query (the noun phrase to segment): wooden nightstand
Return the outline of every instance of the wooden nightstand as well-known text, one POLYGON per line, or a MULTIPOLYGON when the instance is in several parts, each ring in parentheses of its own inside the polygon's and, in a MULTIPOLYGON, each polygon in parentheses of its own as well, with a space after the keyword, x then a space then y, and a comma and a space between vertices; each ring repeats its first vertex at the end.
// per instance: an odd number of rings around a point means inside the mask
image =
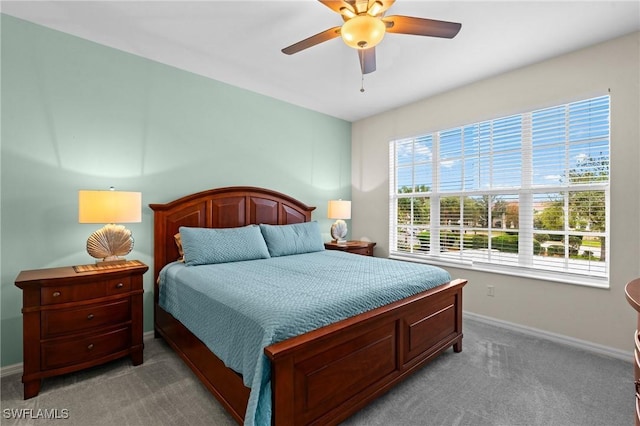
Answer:
MULTIPOLYGON (((143 363, 143 275, 149 267, 140 261, 130 261, 118 268, 91 270, 79 273, 72 267, 66 267, 21 271, 14 284, 23 290, 23 369, 24 399, 32 398, 39 393, 42 379, 83 369, 125 356, 130 356, 134 366, 143 363)), ((84 265, 84 269, 96 269, 94 265, 84 265)))
POLYGON ((373 249, 376 244, 375 242, 359 241, 346 241, 348 242, 339 244, 335 242, 331 242, 325 243, 325 249, 330 250, 338 250, 356 254, 359 254, 369 256, 373 256, 373 249))

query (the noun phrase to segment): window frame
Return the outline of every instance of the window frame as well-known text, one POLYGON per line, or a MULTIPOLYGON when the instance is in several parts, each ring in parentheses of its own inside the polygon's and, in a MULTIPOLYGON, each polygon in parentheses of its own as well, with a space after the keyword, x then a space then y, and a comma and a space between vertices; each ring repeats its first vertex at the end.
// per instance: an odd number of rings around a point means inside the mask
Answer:
MULTIPOLYGON (((412 138, 395 139, 389 142, 389 257, 393 258, 496 273, 604 288, 609 288, 610 268, 610 197, 611 99, 609 94, 569 103, 432 132, 412 138), (465 189, 464 172, 460 180, 461 189, 457 190, 443 189, 442 181, 441 135, 458 131, 462 136, 469 127, 490 124, 514 117, 520 118, 520 140, 519 157, 522 162, 520 182, 518 186, 465 189), (570 181, 572 169, 569 160, 564 163, 565 182, 554 185, 541 185, 534 183, 534 154, 541 146, 534 146, 534 130, 532 116, 559 107, 569 112, 573 106, 592 101, 606 102, 606 135, 575 140, 570 137, 572 117, 568 112, 564 122, 566 133, 561 143, 555 142, 565 152, 568 159, 572 149, 584 145, 590 148, 592 143, 606 143, 606 155, 599 157, 601 162, 606 158, 606 179, 583 183, 570 181), (494 229, 491 215, 492 203, 486 202, 486 228, 475 230, 486 232, 489 246, 486 261, 469 256, 473 249, 465 248, 466 231, 474 231, 474 226, 465 226, 465 197, 488 197, 487 200, 506 195, 516 196, 518 213, 518 228, 510 233, 518 234, 517 262, 491 261, 491 241, 494 229), (604 205, 604 231, 581 230, 570 226, 570 217, 577 215, 570 207, 572 193, 587 192, 601 192, 604 205), (537 194, 562 194, 563 226, 561 230, 536 229, 534 207, 537 194), (552 259, 539 260, 542 256, 535 252, 535 234, 563 235, 564 264, 551 271, 546 266, 552 259), (601 250, 605 250, 604 260, 599 260, 589 252, 586 263, 574 256, 578 252, 572 251, 571 238, 595 237, 601 240, 601 250), (458 197, 459 227, 441 223, 441 201, 447 197, 458 197), (427 223, 414 224, 414 199, 429 200, 427 223), (442 245, 442 232, 458 233, 458 256, 442 245), (399 163, 399 144, 411 144, 412 162, 399 163), (407 169, 411 170, 410 192, 400 192, 400 177, 398 171, 403 170, 405 180, 407 169), (416 166, 429 163, 430 175, 416 180, 416 166), (415 162, 416 144, 422 153, 427 152, 430 160, 415 162), (398 223, 399 210, 410 216, 409 224, 398 223), (400 242, 401 230, 406 232, 404 241, 400 242), (408 200, 401 209, 399 204, 404 198, 408 200)), ((457 160, 464 162, 464 137, 460 143, 461 156, 457 160)), ((509 234, 503 226, 497 233, 509 234)), ((450 243, 446 234, 444 234, 445 243, 450 243)), ((493 145, 488 155, 494 155, 493 145)), ((588 157, 594 163, 597 157, 588 157)), ((494 172, 492 163, 489 174, 494 172)))

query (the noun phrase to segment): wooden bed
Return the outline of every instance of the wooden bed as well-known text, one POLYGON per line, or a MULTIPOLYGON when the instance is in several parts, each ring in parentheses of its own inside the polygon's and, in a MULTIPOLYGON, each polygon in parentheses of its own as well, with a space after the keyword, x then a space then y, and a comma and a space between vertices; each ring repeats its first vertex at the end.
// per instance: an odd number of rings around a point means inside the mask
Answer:
MULTIPOLYGON (((271 361, 273 406, 272 425, 336 424, 350 416, 410 374, 450 347, 456 352, 462 351, 462 289, 467 280, 454 280, 438 287, 267 347, 265 353, 271 361)), ((162 336, 239 424, 243 422, 250 390, 244 386, 241 376, 228 368, 196 337, 177 320, 158 305, 158 276, 162 267, 180 257, 173 237, 181 226, 219 228, 237 227, 252 224, 290 224, 310 221, 314 209, 286 195, 266 189, 250 187, 227 187, 192 194, 166 204, 150 204, 154 214, 154 329, 156 337, 162 336)))

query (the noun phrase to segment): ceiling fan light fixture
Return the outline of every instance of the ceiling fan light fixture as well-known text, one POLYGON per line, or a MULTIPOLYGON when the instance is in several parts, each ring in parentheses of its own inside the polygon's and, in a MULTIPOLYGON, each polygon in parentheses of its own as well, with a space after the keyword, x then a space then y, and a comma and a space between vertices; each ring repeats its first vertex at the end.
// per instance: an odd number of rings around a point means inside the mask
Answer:
POLYGON ((371 6, 367 12, 368 14, 372 16, 376 16, 382 11, 383 5, 380 1, 375 1, 371 6))
POLYGON ((346 7, 342 7, 341 9, 340 7, 340 13, 344 16, 350 19, 355 18, 353 17, 357 16, 353 11, 346 7))
POLYGON ((343 24, 341 28, 341 35, 344 42, 350 47, 357 49, 366 49, 374 47, 381 42, 385 34, 386 28, 384 22, 380 19, 366 14, 362 14, 350 19, 343 24))

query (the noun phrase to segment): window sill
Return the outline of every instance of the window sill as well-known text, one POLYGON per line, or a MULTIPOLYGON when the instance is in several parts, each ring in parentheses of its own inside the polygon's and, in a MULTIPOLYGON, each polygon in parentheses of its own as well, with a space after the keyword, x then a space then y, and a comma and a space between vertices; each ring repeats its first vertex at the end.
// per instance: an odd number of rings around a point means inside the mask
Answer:
POLYGON ((510 267, 508 268, 496 265, 453 262, 449 262, 445 260, 431 257, 419 256, 408 254, 393 253, 389 255, 390 259, 422 263, 443 267, 448 267, 490 273, 513 276, 559 283, 566 284, 590 287, 608 290, 610 287, 609 282, 609 278, 595 278, 584 276, 568 274, 551 273, 536 269, 522 268, 521 270, 510 267))

